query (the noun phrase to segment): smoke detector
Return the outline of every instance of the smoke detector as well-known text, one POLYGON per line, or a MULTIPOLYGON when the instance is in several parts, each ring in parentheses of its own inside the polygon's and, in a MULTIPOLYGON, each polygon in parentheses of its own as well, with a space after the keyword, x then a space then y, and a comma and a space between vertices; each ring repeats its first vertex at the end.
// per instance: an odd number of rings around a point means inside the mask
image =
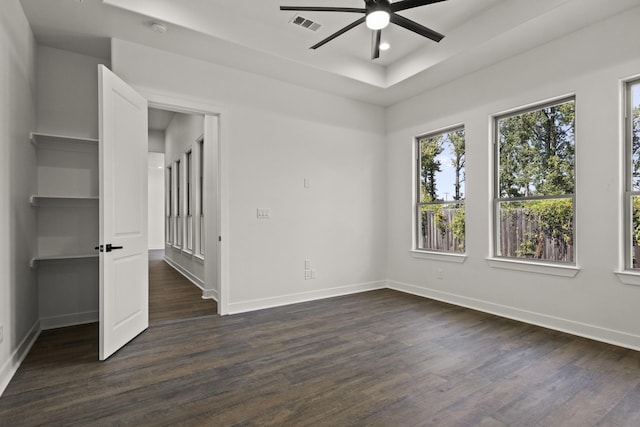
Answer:
POLYGON ((155 22, 151 24, 151 29, 155 32, 160 34, 164 34, 167 30, 167 26, 161 23, 155 23, 155 22))

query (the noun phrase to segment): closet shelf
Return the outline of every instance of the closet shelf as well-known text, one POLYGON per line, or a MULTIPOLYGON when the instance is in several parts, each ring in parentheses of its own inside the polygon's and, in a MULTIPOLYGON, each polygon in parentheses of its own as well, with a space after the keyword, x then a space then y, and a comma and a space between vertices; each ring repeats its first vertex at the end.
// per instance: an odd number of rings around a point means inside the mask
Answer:
POLYGON ((82 143, 97 144, 99 140, 94 138, 90 138, 78 137, 59 135, 37 132, 30 132, 30 140, 33 144, 37 146, 38 144, 50 142, 73 142, 82 143))
POLYGON ((66 201, 95 201, 99 200, 99 196, 76 196, 42 195, 31 195, 29 201, 32 206, 39 206, 39 201, 43 200, 66 201))
POLYGON ((86 254, 74 254, 62 255, 64 254, 56 255, 38 256, 31 258, 30 262, 30 266, 33 270, 35 268, 38 261, 61 260, 79 259, 92 258, 98 258, 100 254, 96 253, 86 254))

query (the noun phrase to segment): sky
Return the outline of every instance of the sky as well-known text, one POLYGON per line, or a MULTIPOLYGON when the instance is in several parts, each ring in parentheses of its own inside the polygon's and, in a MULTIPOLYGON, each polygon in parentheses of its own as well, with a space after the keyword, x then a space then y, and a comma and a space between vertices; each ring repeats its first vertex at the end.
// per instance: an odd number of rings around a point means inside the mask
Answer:
MULTIPOLYGON (((443 147, 444 149, 442 153, 435 158, 441 162, 441 172, 436 173, 436 186, 437 198, 443 200, 453 200, 455 193, 455 169, 452 163, 452 159, 454 158, 453 148, 450 142, 447 140, 443 147)), ((465 184, 463 180, 461 183, 461 195, 464 199, 465 193, 465 184)))

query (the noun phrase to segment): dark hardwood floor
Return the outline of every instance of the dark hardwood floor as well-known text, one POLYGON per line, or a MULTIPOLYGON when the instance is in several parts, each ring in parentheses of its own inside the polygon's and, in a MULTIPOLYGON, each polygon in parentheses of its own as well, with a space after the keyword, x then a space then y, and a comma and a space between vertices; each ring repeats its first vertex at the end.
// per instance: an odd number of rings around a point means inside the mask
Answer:
POLYGON ((113 425, 156 426, 592 426, 640 426, 640 353, 389 290, 382 290, 224 317, 208 316, 157 322, 106 362, 97 361, 96 324, 44 331, 0 400, 0 426, 109 426, 113 425))
POLYGON ((178 272, 163 261, 164 250, 150 250, 149 255, 149 319, 150 325, 166 322, 217 314, 217 305, 215 301, 209 299, 205 300, 201 299, 202 291, 186 279, 178 272))

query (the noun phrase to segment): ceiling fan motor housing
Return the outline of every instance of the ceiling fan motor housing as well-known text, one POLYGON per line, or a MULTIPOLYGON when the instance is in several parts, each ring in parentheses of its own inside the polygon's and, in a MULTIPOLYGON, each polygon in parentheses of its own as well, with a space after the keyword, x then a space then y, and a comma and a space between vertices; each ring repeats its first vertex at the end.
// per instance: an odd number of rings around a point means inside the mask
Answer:
POLYGON ((366 10, 367 15, 374 11, 385 11, 390 14, 390 0, 365 0, 366 10))

